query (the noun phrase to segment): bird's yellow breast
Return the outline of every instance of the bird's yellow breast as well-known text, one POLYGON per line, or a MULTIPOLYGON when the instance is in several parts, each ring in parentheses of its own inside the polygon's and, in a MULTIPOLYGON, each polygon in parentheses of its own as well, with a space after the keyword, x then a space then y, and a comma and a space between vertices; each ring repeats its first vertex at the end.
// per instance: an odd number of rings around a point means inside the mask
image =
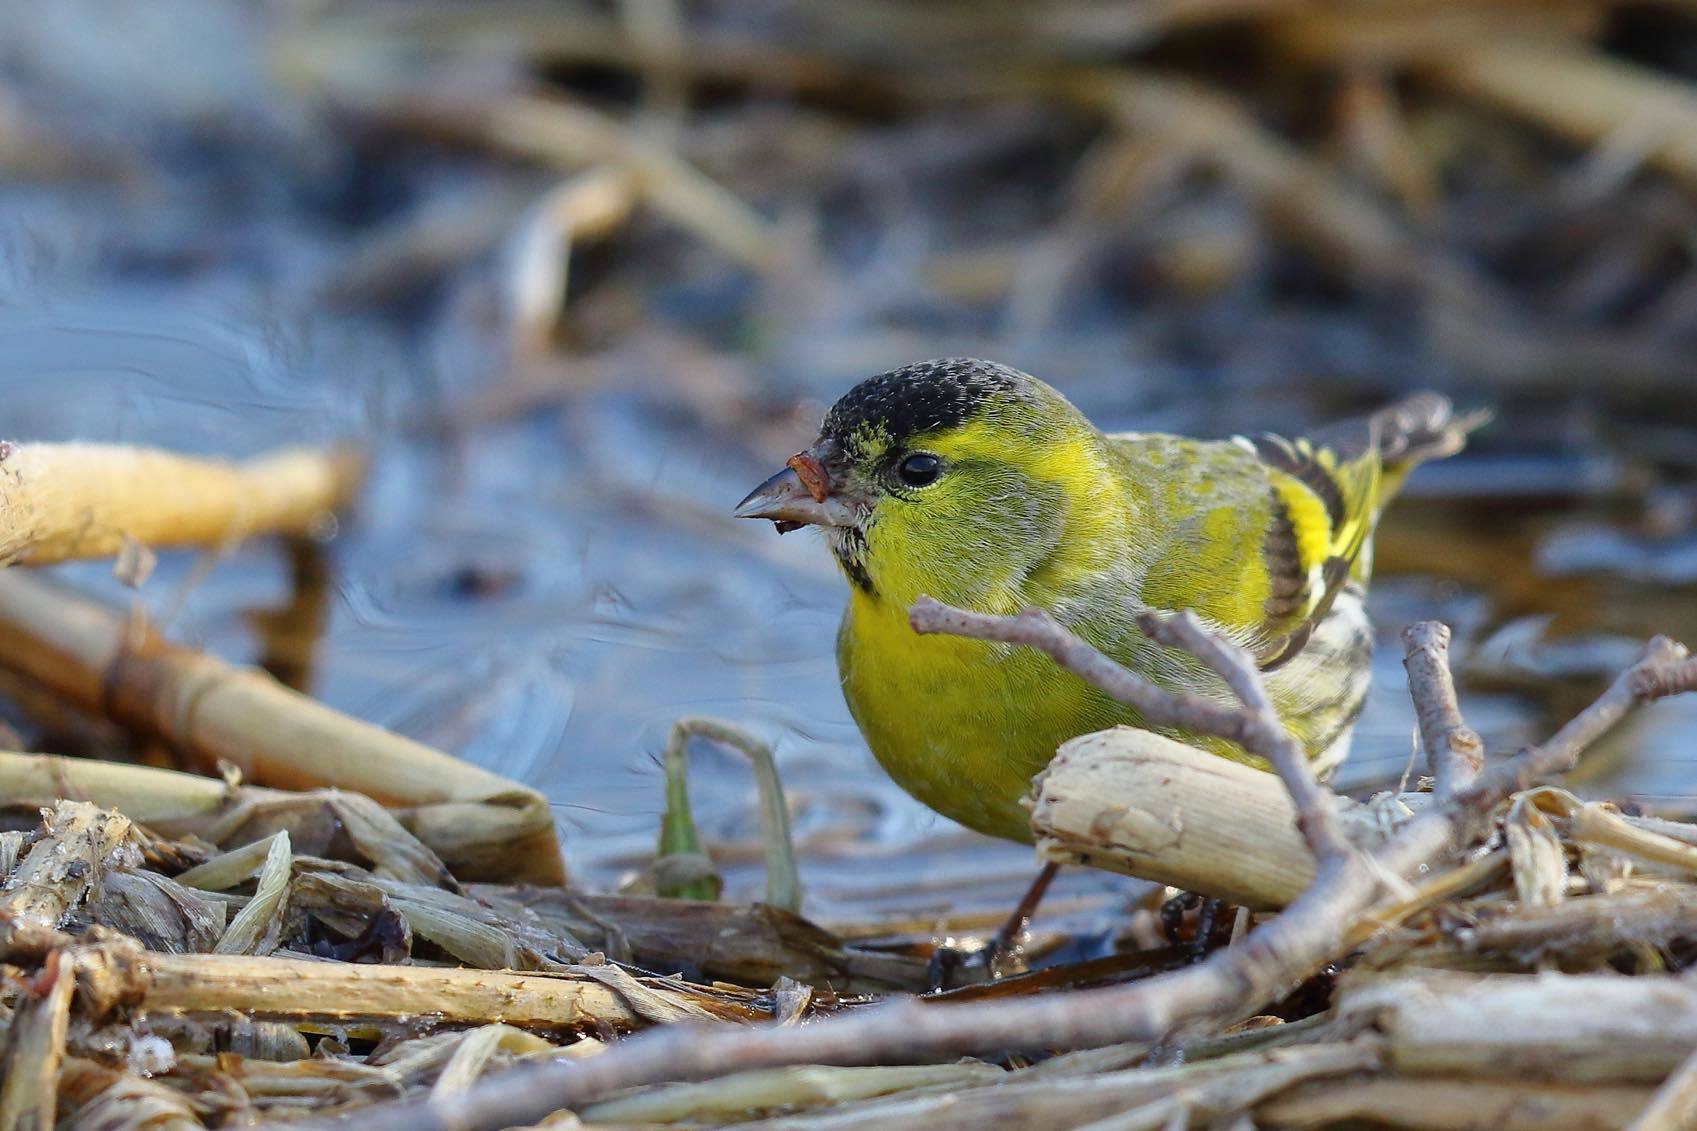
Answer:
POLYGON ((1126 720, 1129 712, 1033 650, 945 636, 919 636, 909 627, 906 608, 856 591, 845 614, 837 645, 844 697, 874 756, 898 785, 941 814, 988 835, 1030 841, 1027 815, 1019 802, 1029 782, 1067 738, 1126 720))

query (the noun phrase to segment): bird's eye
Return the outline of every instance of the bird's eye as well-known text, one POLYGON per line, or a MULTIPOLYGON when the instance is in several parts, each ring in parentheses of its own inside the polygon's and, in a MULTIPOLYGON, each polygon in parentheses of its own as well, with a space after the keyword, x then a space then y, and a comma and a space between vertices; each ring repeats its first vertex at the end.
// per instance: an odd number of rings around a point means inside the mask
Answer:
POLYGON ((936 480, 941 471, 941 461, 937 456, 921 452, 909 455, 901 461, 897 469, 900 479, 909 486, 916 487, 926 486, 936 480))

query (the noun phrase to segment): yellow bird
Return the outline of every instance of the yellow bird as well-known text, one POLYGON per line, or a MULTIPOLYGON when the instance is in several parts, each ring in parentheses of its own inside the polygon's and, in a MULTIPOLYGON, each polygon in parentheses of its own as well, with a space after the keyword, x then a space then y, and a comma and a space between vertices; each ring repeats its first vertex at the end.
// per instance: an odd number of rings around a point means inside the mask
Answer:
MULTIPOLYGON (((1457 452, 1485 415, 1455 416, 1447 399, 1429 392, 1304 440, 1265 435, 1211 441, 1157 433, 1103 434, 1054 388, 1022 372, 989 361, 944 358, 869 377, 829 409, 817 439, 739 504, 736 516, 819 527, 849 584, 849 602, 838 634, 837 659, 846 702, 878 762, 903 789, 946 817, 993 836, 1031 841, 1021 795, 1064 740, 1117 724, 1144 725, 1136 713, 1029 648, 912 632, 907 612, 921 594, 980 613, 1007 614, 1037 606, 1129 669, 1166 688, 1232 700, 1220 680, 1191 657, 1153 644, 1135 624, 1140 610, 1189 610, 1259 658, 1275 708, 1324 773, 1342 760, 1368 688, 1373 636, 1363 605, 1377 517, 1414 465, 1457 452)), ((1233 760, 1260 762, 1219 738, 1165 730, 1170 736, 1233 760)))

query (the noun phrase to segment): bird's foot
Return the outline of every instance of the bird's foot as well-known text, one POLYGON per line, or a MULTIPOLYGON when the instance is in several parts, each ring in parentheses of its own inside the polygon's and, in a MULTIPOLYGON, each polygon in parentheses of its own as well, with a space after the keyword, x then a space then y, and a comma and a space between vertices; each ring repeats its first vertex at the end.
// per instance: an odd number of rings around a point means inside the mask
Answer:
POLYGON ((1216 928, 1223 920, 1221 912, 1226 906, 1222 900, 1181 891, 1161 905, 1159 916, 1163 929, 1170 943, 1177 945, 1188 941, 1191 963, 1202 961, 1213 947, 1216 928), (1185 928, 1188 915, 1193 909, 1196 913, 1195 923, 1187 941, 1185 928))
POLYGON ((1016 937, 1006 940, 1000 932, 986 939, 970 938, 945 938, 937 942, 927 963, 927 992, 937 992, 990 982, 1028 972, 1027 951, 1028 933, 1022 930, 1016 937))
POLYGON ((995 979, 989 941, 982 939, 946 937, 937 940, 927 962, 926 973, 927 993, 935 993, 984 983, 995 979))
POLYGON ((932 991, 996 980, 1028 971, 1029 923, 1059 868, 1057 864, 1049 863, 1040 871, 1008 918, 991 938, 975 945, 952 939, 943 940, 935 949, 928 964, 928 983, 932 991))

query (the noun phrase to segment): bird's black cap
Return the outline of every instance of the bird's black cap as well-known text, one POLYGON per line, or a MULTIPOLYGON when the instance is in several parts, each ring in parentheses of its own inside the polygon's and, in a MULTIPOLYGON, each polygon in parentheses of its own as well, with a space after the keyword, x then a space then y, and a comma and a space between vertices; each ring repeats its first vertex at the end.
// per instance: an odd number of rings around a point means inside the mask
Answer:
POLYGON ((971 418, 987 400, 1019 391, 1026 378, 1018 371, 997 363, 971 358, 948 358, 921 362, 873 376, 856 385, 830 408, 824 419, 821 435, 847 448, 855 447, 858 435, 868 429, 883 433, 892 444, 900 444, 913 436, 961 424, 971 418))

